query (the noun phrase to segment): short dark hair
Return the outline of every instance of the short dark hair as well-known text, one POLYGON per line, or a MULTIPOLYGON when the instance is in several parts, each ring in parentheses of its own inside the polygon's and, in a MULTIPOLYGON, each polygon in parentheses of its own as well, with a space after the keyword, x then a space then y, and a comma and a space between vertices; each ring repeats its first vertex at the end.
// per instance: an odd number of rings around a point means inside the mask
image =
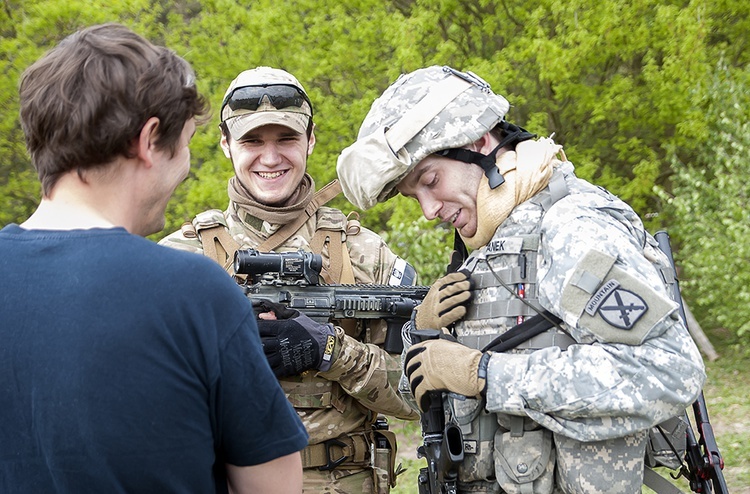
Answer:
POLYGON ((159 118, 157 146, 174 154, 185 123, 193 117, 204 123, 209 108, 206 99, 197 92, 194 73, 189 63, 167 48, 154 45, 122 24, 108 23, 87 28, 70 35, 23 72, 20 84, 20 116, 28 150, 42 185, 43 195, 48 196, 60 176, 72 170, 82 171, 110 163, 119 156, 134 157, 134 142, 149 117, 159 118))

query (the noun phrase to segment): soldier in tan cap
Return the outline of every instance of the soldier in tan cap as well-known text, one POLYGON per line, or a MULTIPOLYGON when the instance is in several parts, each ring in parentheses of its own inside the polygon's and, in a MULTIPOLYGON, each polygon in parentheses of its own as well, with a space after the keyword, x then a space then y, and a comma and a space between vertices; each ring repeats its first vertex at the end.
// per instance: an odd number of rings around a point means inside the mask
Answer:
MULTIPOLYGON (((341 191, 336 180, 315 193, 315 183, 306 170, 307 157, 313 152, 315 141, 312 105, 300 81, 283 69, 260 67, 240 73, 228 87, 221 108, 221 147, 234 166, 235 175, 228 181, 229 206, 225 211, 213 210, 203 212, 180 230, 162 240, 160 244, 204 254, 215 259, 233 275, 233 253, 239 249, 253 248, 263 252, 311 251, 323 255, 322 278, 328 283, 364 283, 408 285, 417 281, 414 269, 392 252, 378 235, 349 219, 340 211, 323 205, 341 191)), ((301 316, 286 320, 258 321, 265 349, 296 345, 300 348, 321 348, 288 366, 271 366, 310 434, 309 446, 303 451, 304 492, 386 493, 395 482, 395 437, 391 432, 372 429, 378 413, 412 421, 419 417, 397 391, 400 369, 398 358, 382 350, 387 328, 384 321, 358 322, 345 328, 328 324, 319 324, 301 316), (322 359, 322 345, 305 345, 306 340, 322 342, 329 336, 336 337, 332 360, 322 359), (388 447, 377 447, 385 439, 388 447)))
POLYGON ((406 351, 404 392, 411 392, 422 410, 427 409, 437 391, 449 391, 437 405, 462 432, 464 458, 451 480, 454 493, 640 493, 644 478, 644 460, 651 427, 681 414, 699 395, 705 376, 701 355, 677 314, 669 283, 675 281, 672 267, 634 211, 616 196, 575 176, 573 166, 552 138, 539 138, 504 120, 510 104, 478 76, 435 65, 401 76, 374 102, 361 127, 356 142, 340 154, 337 171, 345 194, 356 205, 365 209, 398 193, 417 199, 426 218, 452 223, 460 239, 473 251, 458 263, 457 271, 436 282, 417 310, 415 323, 417 330, 450 328, 450 336, 418 343, 406 351))

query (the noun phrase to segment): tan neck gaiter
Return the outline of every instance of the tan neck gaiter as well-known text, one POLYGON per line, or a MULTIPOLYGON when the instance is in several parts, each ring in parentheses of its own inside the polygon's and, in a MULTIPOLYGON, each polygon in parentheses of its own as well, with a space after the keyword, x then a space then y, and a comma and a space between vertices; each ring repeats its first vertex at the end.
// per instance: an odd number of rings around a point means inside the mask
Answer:
POLYGON ((562 146, 557 144, 550 138, 542 138, 537 140, 529 140, 519 143, 514 151, 507 151, 498 157, 496 165, 505 178, 505 182, 494 190, 489 187, 486 176, 482 176, 477 195, 477 207, 478 221, 476 234, 471 237, 462 237, 467 246, 474 250, 489 243, 499 225, 507 218, 515 207, 533 197, 549 183, 554 167, 561 162, 556 156, 562 150, 562 146))
POLYGON ((283 206, 269 206, 256 201, 235 176, 230 179, 228 185, 228 194, 231 201, 236 204, 239 209, 244 211, 250 215, 272 224, 286 224, 297 218, 312 200, 315 189, 315 183, 311 176, 305 173, 299 186, 295 192, 283 206))

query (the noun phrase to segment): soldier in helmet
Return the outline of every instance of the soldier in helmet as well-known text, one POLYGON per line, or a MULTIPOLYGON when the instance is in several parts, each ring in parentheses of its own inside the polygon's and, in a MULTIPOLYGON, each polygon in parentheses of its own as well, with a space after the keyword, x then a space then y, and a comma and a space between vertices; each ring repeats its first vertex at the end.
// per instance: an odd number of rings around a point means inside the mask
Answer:
MULTIPOLYGON (((402 259, 396 256, 379 236, 325 203, 341 191, 337 180, 315 192, 315 183, 306 170, 307 158, 315 147, 313 107, 304 88, 292 74, 276 68, 259 67, 241 72, 229 85, 221 106, 221 148, 233 164, 235 173, 228 183, 229 206, 225 211, 207 210, 159 243, 172 247, 202 253, 216 260, 234 275, 232 263, 235 250, 253 248, 263 252, 286 252, 302 250, 323 255, 322 277, 326 283, 362 283, 409 285, 416 283, 416 271, 402 259)), ((284 320, 277 309, 274 320, 261 319, 258 323, 268 360, 310 435, 309 444, 302 452, 304 492, 386 493, 395 481, 395 434, 372 428, 379 414, 415 421, 419 416, 397 390, 401 374, 399 356, 388 354, 383 348, 387 326, 385 321, 359 322, 346 321, 340 326, 317 323, 300 314, 284 320), (292 346, 311 354, 278 366, 271 352, 291 351, 292 346), (336 338, 332 358, 322 358, 328 337, 336 338), (387 448, 377 448, 385 439, 387 448), (308 345, 313 340, 323 344, 308 345)))
POLYGON ((673 275, 669 263, 634 211, 617 197, 576 177, 561 148, 550 138, 539 138, 504 120, 510 104, 475 75, 433 65, 402 76, 374 102, 361 127, 356 141, 339 156, 337 170, 346 197, 363 209, 399 193, 418 200, 425 217, 451 223, 472 253, 463 259, 457 271, 437 281, 415 314, 416 329, 447 328, 444 338, 417 343, 405 351, 405 387, 423 411, 432 391, 443 390, 445 415, 463 431, 465 457, 458 471, 458 493, 640 492, 644 473, 644 456, 649 428, 680 413, 697 398, 705 378, 701 356, 680 319, 667 286, 673 275), (522 342, 500 352, 498 342, 513 335, 522 342))

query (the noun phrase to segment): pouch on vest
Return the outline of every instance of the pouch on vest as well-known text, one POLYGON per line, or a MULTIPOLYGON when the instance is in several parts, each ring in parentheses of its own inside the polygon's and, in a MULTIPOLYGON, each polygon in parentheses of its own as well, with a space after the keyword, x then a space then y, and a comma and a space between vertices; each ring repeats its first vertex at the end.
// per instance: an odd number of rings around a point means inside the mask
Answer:
POLYGON ((488 413, 484 408, 484 400, 467 399, 450 399, 452 416, 455 423, 460 427, 463 438, 464 448, 464 460, 459 466, 459 478, 462 482, 483 481, 494 477, 494 464, 492 456, 492 445, 498 426, 495 414, 488 413))
POLYGON ((338 383, 321 378, 309 373, 304 373, 299 376, 289 376, 278 380, 279 381, 290 403, 295 409, 300 408, 306 408, 321 409, 334 408, 342 413, 346 410, 344 397, 345 393, 338 383))
POLYGON ((551 431, 544 429, 539 429, 532 431, 527 431, 520 435, 515 435, 511 432, 504 432, 500 430, 496 433, 494 443, 495 473, 498 482, 503 491, 509 494, 551 494, 554 484, 554 471, 555 457, 553 453, 553 437, 551 431))
POLYGON ((645 462, 648 467, 666 467, 673 470, 678 470, 681 466, 681 459, 684 457, 686 448, 686 430, 688 425, 684 416, 676 416, 665 421, 650 429, 646 450, 645 462))
MULTIPOLYGON (((379 421, 376 421, 374 433, 374 445, 373 468, 375 488, 374 492, 378 494, 388 494, 391 487, 395 487, 397 474, 395 468, 397 441, 395 433, 386 429, 381 429, 377 428, 379 421)), ((387 427, 387 421, 385 426, 387 427)))

